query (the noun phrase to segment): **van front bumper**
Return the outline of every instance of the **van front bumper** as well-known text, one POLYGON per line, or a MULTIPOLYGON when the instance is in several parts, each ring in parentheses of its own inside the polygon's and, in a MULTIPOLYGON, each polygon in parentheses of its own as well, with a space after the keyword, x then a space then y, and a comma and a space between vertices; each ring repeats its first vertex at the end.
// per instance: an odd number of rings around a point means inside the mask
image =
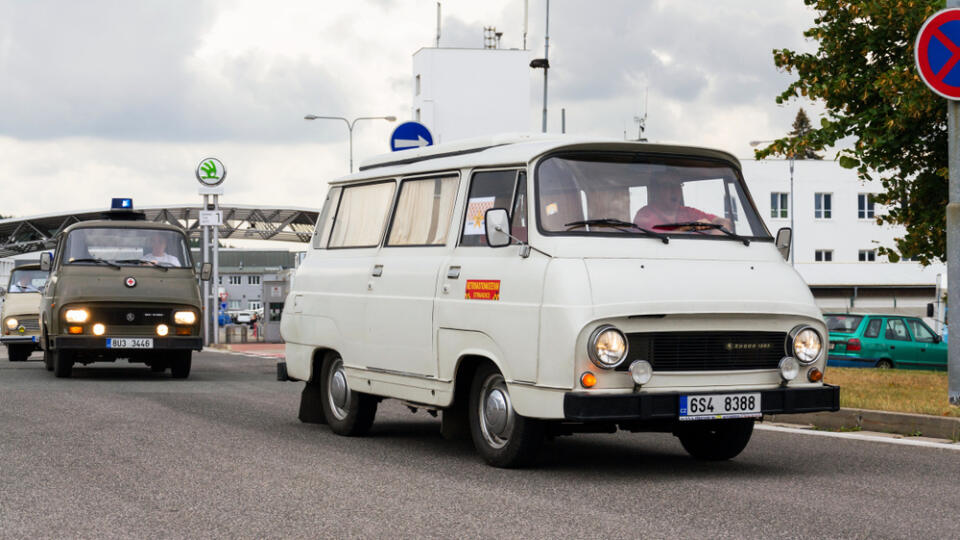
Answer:
MULTIPOLYGON (((106 338, 87 336, 53 336, 53 349, 88 350, 132 351, 167 350, 202 350, 203 344, 202 337, 197 336, 158 337, 146 336, 153 340, 153 349, 107 349, 106 338)), ((126 338, 138 338, 135 336, 122 336, 126 338)))
MULTIPOLYGON (((694 392, 646 394, 638 393, 619 395, 590 394, 583 392, 567 392, 564 396, 564 416, 566 420, 575 421, 677 420, 679 416, 680 395, 698 395, 694 392)), ((813 388, 779 388, 755 391, 761 394, 761 409, 763 414, 775 414, 802 413, 839 410, 839 387, 825 384, 821 387, 813 388)), ((710 392, 710 394, 735 393, 736 389, 728 392, 710 392)))
POLYGON ((0 336, 0 344, 8 345, 17 344, 28 344, 39 345, 39 336, 8 335, 9 336, 0 336))

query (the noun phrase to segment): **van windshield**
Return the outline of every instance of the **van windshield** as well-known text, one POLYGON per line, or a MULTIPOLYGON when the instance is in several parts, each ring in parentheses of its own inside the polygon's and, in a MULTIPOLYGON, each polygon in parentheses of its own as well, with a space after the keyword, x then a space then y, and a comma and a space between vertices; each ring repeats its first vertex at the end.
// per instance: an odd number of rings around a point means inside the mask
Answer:
POLYGON ((183 234, 170 230, 158 229, 105 227, 103 228, 84 228, 73 230, 65 240, 63 262, 67 264, 92 264, 157 266, 167 268, 191 267, 191 262, 183 234))
POLYGON ((48 276, 48 272, 43 270, 29 269, 16 269, 12 272, 8 286, 8 293, 36 293, 42 291, 46 283, 48 276))
POLYGON ((615 234, 629 235, 714 236, 733 240, 737 237, 770 239, 770 235, 760 219, 737 172, 726 163, 696 158, 670 158, 636 154, 591 152, 548 157, 538 165, 536 182, 538 214, 541 229, 547 233, 608 235, 615 234))

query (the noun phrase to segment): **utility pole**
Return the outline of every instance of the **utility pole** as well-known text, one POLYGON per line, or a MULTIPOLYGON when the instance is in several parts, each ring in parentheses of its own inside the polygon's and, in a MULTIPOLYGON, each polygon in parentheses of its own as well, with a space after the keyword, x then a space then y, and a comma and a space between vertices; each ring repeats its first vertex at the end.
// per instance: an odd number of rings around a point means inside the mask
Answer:
MULTIPOLYGON (((955 99, 948 99, 948 156, 949 178, 949 197, 946 211, 947 235, 946 244, 948 291, 948 308, 951 302, 960 304, 960 102, 955 99)), ((949 401, 952 405, 960 406, 960 332, 950 332, 951 336, 948 340, 948 389, 949 401)), ((947 0, 947 8, 960 8, 960 0, 947 0)), ((960 309, 954 309, 954 319, 960 319, 960 309)))
POLYGON ((547 128, 547 108, 548 86, 548 80, 549 58, 548 54, 549 50, 549 9, 550 1, 546 0, 546 21, 544 47, 545 47, 544 62, 543 68, 544 72, 543 97, 542 126, 542 132, 546 134, 547 128))

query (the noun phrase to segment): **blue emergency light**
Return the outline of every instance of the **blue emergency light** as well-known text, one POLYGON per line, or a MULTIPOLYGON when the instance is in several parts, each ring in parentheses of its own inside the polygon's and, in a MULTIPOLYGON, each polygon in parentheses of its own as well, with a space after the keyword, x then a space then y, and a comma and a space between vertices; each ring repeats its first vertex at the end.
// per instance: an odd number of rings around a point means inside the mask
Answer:
POLYGON ((131 198, 112 198, 111 210, 133 210, 133 203, 131 198))

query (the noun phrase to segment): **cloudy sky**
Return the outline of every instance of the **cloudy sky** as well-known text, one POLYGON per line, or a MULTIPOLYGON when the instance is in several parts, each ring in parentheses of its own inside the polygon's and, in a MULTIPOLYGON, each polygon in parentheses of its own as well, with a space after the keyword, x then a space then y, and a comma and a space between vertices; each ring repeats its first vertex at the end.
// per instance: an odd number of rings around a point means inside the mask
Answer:
MULTIPOLYGON (((141 206, 197 202, 194 168, 201 158, 217 155, 229 169, 224 203, 318 206, 327 180, 348 172, 346 130, 341 123, 303 121, 305 113, 342 116, 395 115, 402 120, 411 118, 412 53, 435 42, 436 2, 432 0, 287 0, 274 2, 230 0, 96 1, 0 0, 0 179, 4 187, 0 214, 20 216, 104 207, 112 196, 130 196, 141 206)), ((647 135, 653 141, 676 141, 724 148, 743 158, 752 156, 749 140, 774 138, 788 131, 799 105, 776 106, 774 98, 791 80, 774 68, 772 48, 814 49, 801 33, 812 25, 814 14, 798 0, 552 0, 550 16, 550 125, 558 130, 560 107, 567 108, 569 133, 622 138, 624 129, 636 133, 632 118, 643 111, 644 92, 649 91, 647 135)), ((503 47, 521 47, 524 0, 444 0, 441 47, 481 47, 483 26, 496 26, 503 34, 503 47)), ((355 129, 355 159, 386 152, 393 123, 365 121, 355 129)), ((528 46, 543 55, 545 0, 530 0, 528 46)), ((538 131, 543 72, 531 70, 533 94, 530 131, 538 131)))

